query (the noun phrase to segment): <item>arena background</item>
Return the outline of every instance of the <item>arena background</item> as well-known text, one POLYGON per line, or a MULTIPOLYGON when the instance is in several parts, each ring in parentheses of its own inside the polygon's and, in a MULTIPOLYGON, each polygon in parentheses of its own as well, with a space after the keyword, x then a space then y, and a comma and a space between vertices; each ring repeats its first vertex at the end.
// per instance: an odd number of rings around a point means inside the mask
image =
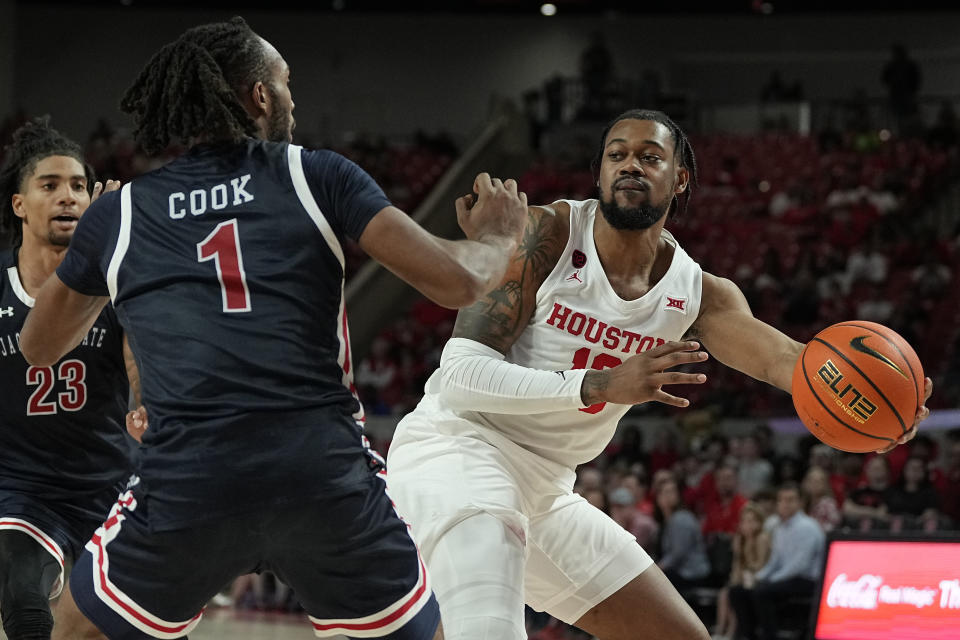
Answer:
MULTIPOLYGON (((156 164, 139 153, 130 140, 129 122, 118 110, 119 95, 154 51, 191 25, 239 14, 281 51, 291 67, 298 144, 337 148, 373 174, 396 203, 439 234, 457 235, 451 200, 466 191, 477 169, 518 178, 535 203, 562 196, 593 197, 588 163, 604 120, 626 108, 645 105, 663 109, 688 129, 701 162, 703 183, 686 218, 671 225, 694 259, 745 287, 757 315, 804 341, 819 328, 867 309, 910 338, 935 381, 934 412, 922 429, 930 443, 891 460, 895 476, 909 454, 924 455, 926 468, 957 501, 960 472, 960 165, 957 122, 943 121, 944 104, 960 110, 960 11, 940 11, 927 2, 880 3, 838 2, 691 2, 655 7, 583 0, 557 1, 555 16, 543 16, 540 3, 500 0, 440 3, 321 2, 235 2, 85 1, 68 3, 0 0, 0 113, 2 144, 25 117, 50 113, 54 125, 84 144, 102 176, 129 179, 156 164), (923 73, 915 119, 893 114, 881 72, 899 42, 923 73), (597 101, 580 64, 597 33, 609 53, 609 76, 597 101), (864 212, 841 197, 858 189, 868 197, 892 192, 894 199, 864 212), (879 278, 850 266, 855 253, 868 265, 884 264, 879 278), (922 292, 930 274, 945 274, 941 288, 922 292), (789 208, 772 214, 772 201, 781 192, 789 208), (778 92, 768 83, 775 72, 785 81, 778 92)), ((602 472, 604 497, 629 484, 641 504, 657 468, 670 468, 692 489, 713 464, 705 452, 712 434, 725 436, 735 463, 742 439, 760 434, 777 480, 804 475, 813 444, 791 410, 789 396, 712 367, 709 389, 692 391, 693 407, 683 412, 645 406, 627 414, 619 437, 593 467, 602 472)), ((414 405, 451 326, 452 315, 434 307, 351 248, 348 296, 355 365, 374 443, 385 450, 397 419, 414 405)), ((194 637, 309 637, 293 598, 266 578, 264 597, 226 590, 194 637)), ((549 619, 531 616, 531 639, 578 637, 549 619)), ((958 504, 942 507, 937 530, 956 529, 958 504)), ((716 589, 697 593, 705 618, 711 618, 716 589)), ((802 613, 784 624, 783 638, 803 634, 802 613)))

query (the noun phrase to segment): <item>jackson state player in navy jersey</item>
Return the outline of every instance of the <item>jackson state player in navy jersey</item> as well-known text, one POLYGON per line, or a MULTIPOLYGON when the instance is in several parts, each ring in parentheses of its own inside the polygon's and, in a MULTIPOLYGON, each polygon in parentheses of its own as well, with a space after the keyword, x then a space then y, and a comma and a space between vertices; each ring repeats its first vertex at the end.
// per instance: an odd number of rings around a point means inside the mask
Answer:
POLYGON ((343 237, 355 238, 368 253, 440 304, 453 307, 471 304, 500 280, 525 222, 525 199, 513 182, 478 176, 476 202, 469 195, 457 201, 458 218, 469 240, 445 241, 427 233, 387 201, 381 189, 357 166, 333 152, 305 150, 291 144, 293 124, 288 67, 278 52, 239 19, 192 28, 153 57, 120 105, 136 117, 138 139, 149 151, 165 147, 174 137, 192 143, 188 153, 99 200, 81 221, 64 264, 40 293, 20 340, 27 359, 38 366, 52 362, 78 342, 98 312, 111 297, 141 369, 143 401, 152 421, 143 438, 140 484, 125 493, 87 546, 70 579, 76 606, 110 638, 177 638, 194 628, 205 604, 230 578, 252 571, 270 570, 295 590, 318 635, 423 639, 442 637, 437 604, 415 545, 386 495, 381 461, 363 445, 362 411, 353 389, 343 291, 343 237))
MULTIPOLYGON (((0 221, 13 238, 13 248, 0 254, 0 384, 4 389, 0 407, 0 610, 8 639, 49 638, 54 624, 48 599, 58 594, 66 565, 75 560, 116 499, 131 471, 129 443, 122 426, 129 390, 124 363, 124 334, 111 306, 100 311, 76 348, 46 366, 29 366, 19 349, 19 334, 38 290, 63 258, 79 218, 102 189, 83 162, 80 147, 52 128, 46 118, 29 122, 15 132, 0 174, 0 221)), ((114 190, 119 184, 109 181, 107 189, 114 190)))

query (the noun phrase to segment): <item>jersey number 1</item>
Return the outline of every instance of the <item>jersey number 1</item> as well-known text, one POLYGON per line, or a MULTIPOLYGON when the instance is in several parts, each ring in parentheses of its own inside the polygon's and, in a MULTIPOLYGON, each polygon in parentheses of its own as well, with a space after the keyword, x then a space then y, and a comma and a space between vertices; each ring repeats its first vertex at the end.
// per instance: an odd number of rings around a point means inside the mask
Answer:
POLYGON ((221 289, 223 305, 222 309, 224 313, 249 312, 252 308, 244 268, 238 233, 238 224, 236 218, 221 223, 202 241, 196 245, 199 262, 214 260, 221 289))

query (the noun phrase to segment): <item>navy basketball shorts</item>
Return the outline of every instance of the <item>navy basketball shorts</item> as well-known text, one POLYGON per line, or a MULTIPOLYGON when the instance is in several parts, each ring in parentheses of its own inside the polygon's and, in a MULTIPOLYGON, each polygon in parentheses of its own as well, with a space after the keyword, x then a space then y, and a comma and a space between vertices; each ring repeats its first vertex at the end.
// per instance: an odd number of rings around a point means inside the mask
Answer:
POLYGON ((64 583, 64 576, 73 560, 79 556, 88 540, 108 513, 123 485, 118 485, 115 489, 106 491, 96 496, 78 496, 77 504, 62 505, 55 501, 44 501, 34 496, 16 492, 0 490, 0 531, 18 532, 30 537, 59 564, 60 576, 55 582, 49 597, 54 598, 59 595, 64 583))
POLYGON ((207 602, 236 576, 267 569, 292 588, 319 637, 342 635, 354 638, 384 638, 400 640, 431 640, 441 617, 418 551, 384 490, 384 477, 370 475, 369 482, 346 494, 263 512, 226 516, 183 529, 150 532, 147 506, 139 486, 123 494, 77 561, 71 577, 71 591, 80 610, 111 640, 171 639, 184 637, 197 625, 207 602))

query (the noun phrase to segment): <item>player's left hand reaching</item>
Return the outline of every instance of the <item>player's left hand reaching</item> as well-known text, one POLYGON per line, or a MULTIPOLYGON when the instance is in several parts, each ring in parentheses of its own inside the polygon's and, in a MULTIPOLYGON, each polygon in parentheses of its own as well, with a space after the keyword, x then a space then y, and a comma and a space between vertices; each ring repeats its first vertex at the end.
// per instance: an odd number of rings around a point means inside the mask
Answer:
POLYGON ((126 428, 128 433, 138 442, 142 442, 142 436, 148 427, 147 411, 142 404, 136 410, 128 412, 126 416, 126 428))
POLYGON ((102 193, 119 190, 122 185, 120 181, 111 179, 103 183, 99 181, 95 182, 91 196, 91 203, 98 199, 102 193))
POLYGON ((910 441, 917 435, 919 424, 930 415, 930 411, 926 406, 926 402, 931 397, 933 388, 933 382, 931 378, 927 377, 924 382, 925 386, 924 397, 924 401, 918 409, 916 414, 914 423, 911 429, 902 436, 894 443, 882 449, 877 450, 876 452, 882 454, 890 451, 900 444, 904 444, 910 441))

